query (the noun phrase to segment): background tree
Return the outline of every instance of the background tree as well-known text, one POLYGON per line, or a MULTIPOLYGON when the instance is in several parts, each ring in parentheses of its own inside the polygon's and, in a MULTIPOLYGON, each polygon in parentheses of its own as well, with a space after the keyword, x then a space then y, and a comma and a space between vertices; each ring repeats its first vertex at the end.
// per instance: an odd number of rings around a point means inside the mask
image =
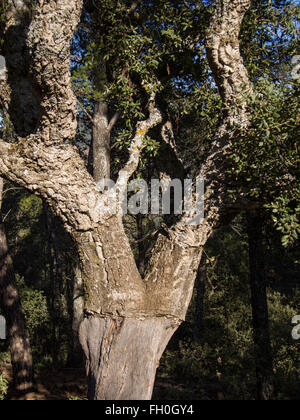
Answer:
MULTIPOLYGON (((0 305, 2 312, 5 316, 7 324, 7 334, 9 343, 13 373, 14 388, 19 392, 25 393, 29 391, 33 388, 34 379, 33 374, 33 366, 31 349, 28 334, 26 327, 25 317, 21 302, 18 288, 16 282, 13 262, 8 247, 4 217, 2 212, 3 198, 7 191, 4 187, 4 181, 0 177, 0 305)), ((3 137, 8 142, 13 140, 14 134, 8 117, 6 113, 3 114, 3 137)))
MULTIPOLYGON (((7 327, 7 333, 10 349, 13 372, 14 386, 17 391, 28 393, 33 387, 33 366, 31 350, 25 323, 25 317, 21 303, 18 289, 16 284, 14 270, 12 260, 8 248, 4 222, 2 218, 2 213, 0 213, 0 299, 0 303, 1 309, 6 319, 7 327)), ((0 178, 0 211, 2 206, 3 186, 3 180, 0 178)))

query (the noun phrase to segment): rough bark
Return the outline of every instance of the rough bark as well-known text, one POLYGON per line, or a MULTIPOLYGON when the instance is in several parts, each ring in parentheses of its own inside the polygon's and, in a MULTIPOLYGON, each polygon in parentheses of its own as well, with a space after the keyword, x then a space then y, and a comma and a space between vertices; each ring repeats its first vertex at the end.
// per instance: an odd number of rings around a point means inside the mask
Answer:
MULTIPOLYGON (((92 141, 88 161, 88 169, 96 184, 103 179, 110 179, 110 137, 111 131, 118 118, 117 113, 109 122, 108 113, 108 107, 106 103, 96 102, 94 112, 93 120, 92 141)), ((84 293, 82 275, 80 266, 80 262, 75 269, 73 300, 73 321, 72 325, 73 333, 73 348, 72 361, 73 365, 79 366, 82 365, 82 351, 79 339, 79 328, 84 316, 84 293)))
POLYGON ((27 333, 24 314, 21 303, 17 286, 15 281, 15 277, 12 260, 8 250, 5 228, 2 219, 1 213, 2 197, 3 182, 0 178, 0 304, 6 319, 7 329, 7 333, 10 349, 13 372, 13 380, 15 390, 24 393, 29 392, 33 387, 33 366, 31 349, 27 333))
POLYGON ((271 400, 274 396, 274 381, 273 362, 269 326, 269 320, 267 296, 265 264, 263 240, 263 219, 259 213, 248 213, 247 217, 248 227, 249 249, 250 275, 253 321, 253 326, 255 350, 257 378, 258 400, 271 400))
POLYGON ((5 27, 1 30, 3 41, 2 53, 5 58, 7 70, 7 79, 1 80, 0 87, 0 101, 3 108, 8 112, 13 123, 16 132, 19 136, 24 137, 34 132, 37 128, 37 124, 39 116, 39 101, 40 91, 35 87, 30 75, 29 67, 30 65, 30 60, 28 48, 26 44, 28 29, 32 18, 31 1, 27 0, 20 1, 6 0, 5 27))
MULTIPOLYGON (((203 247, 213 231, 219 226, 232 203, 227 199, 226 186, 226 174, 232 142, 237 140, 236 124, 240 127, 239 134, 248 127, 247 107, 242 94, 245 89, 251 89, 239 50, 239 31, 245 13, 250 5, 250 0, 218 0, 216 9, 208 35, 207 45, 208 57, 224 103, 224 116, 208 158, 199 175, 206 180, 206 216, 201 226, 190 226, 191 214, 185 214, 179 222, 159 236, 152 258, 143 280, 138 270, 123 227, 121 208, 116 215, 99 213, 99 208, 108 200, 110 192, 99 194, 95 182, 88 173, 76 150, 69 144, 75 134, 75 103, 70 84, 69 59, 69 49, 72 36, 79 19, 81 0, 55 0, 48 2, 37 0, 26 35, 30 77, 38 93, 39 115, 37 126, 26 138, 19 138, 17 144, 10 144, 0 141, 0 174, 42 196, 55 214, 59 216, 76 244, 80 258, 81 271, 85 295, 85 315, 80 334, 81 342, 88 360, 91 399, 150 398, 155 376, 156 366, 163 350, 172 334, 185 317, 192 295, 203 247), (115 364, 118 354, 120 358, 119 365, 115 364)), ((137 124, 136 133, 129 150, 130 158, 120 174, 114 191, 119 195, 123 196, 128 181, 137 168, 144 138, 148 131, 163 120, 155 105, 155 93, 152 93, 149 102, 149 118, 137 124)), ((0 85, 13 88, 9 74, 7 80, 0 85)), ((155 85, 150 88, 155 92, 155 85)))
MULTIPOLYGON (((105 179, 110 179, 110 135, 117 118, 115 115, 109 123, 108 112, 108 107, 106 103, 96 102, 93 117, 92 142, 90 149, 88 160, 88 169, 96 184, 105 179)), ((79 328, 84 316, 84 293, 81 268, 79 263, 75 269, 73 300, 73 321, 72 325, 73 335, 73 346, 72 361, 73 365, 78 366, 82 365, 83 355, 79 339, 79 328)))

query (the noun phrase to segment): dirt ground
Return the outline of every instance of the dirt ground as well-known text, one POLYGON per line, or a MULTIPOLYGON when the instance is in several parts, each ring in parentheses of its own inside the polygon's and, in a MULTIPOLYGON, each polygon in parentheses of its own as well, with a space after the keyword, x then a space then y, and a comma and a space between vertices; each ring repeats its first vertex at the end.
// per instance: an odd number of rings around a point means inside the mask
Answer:
MULTIPOLYGON (((59 371, 43 370, 39 372, 35 375, 35 392, 20 396, 10 391, 8 392, 7 400, 85 400, 87 395, 87 383, 84 369, 64 369, 59 371)), ((11 382, 12 377, 12 372, 11 365, 4 365, 1 369, 3 375, 11 382)))
MULTIPOLYGON (((36 373, 35 378, 35 391, 21 396, 11 391, 7 394, 7 400, 48 400, 52 401, 63 400, 87 400, 87 381, 84 369, 63 369, 58 371, 54 370, 44 369, 36 373)), ((216 390, 208 397, 208 393, 190 384, 183 384, 164 378, 158 378, 155 385, 153 396, 153 400, 188 400, 211 399, 223 399, 216 390)), ((12 378, 12 369, 10 364, 1 365, 0 371, 10 383, 12 378)))

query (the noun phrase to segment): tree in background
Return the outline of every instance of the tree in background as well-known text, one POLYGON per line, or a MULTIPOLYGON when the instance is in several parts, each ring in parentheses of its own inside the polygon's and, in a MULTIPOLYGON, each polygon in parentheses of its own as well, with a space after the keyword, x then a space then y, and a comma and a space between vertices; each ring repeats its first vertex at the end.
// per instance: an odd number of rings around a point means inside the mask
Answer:
MULTIPOLYGON (((33 373, 33 367, 32 354, 27 330, 26 328, 25 317, 21 302, 18 288, 16 282, 12 258, 9 252, 6 233, 5 224, 2 211, 3 198, 6 192, 4 189, 4 181, 0 177, 0 307, 6 319, 7 325, 7 335, 9 343, 13 373, 13 384, 15 389, 19 392, 25 393, 30 391, 33 387, 34 378, 33 373)), ((13 140, 13 131, 6 114, 4 112, 3 125, 3 136, 7 142, 13 140)))
POLYGON ((250 277, 252 304, 254 340, 256 352, 256 358, 255 356, 257 370, 258 392, 258 398, 261 400, 269 400, 273 398, 274 390, 274 383, 273 360, 271 348, 271 344, 269 326, 269 319, 267 297, 266 270, 265 267, 265 253, 263 241, 263 219, 261 214, 257 213, 251 214, 250 212, 247 216, 248 227, 247 225, 249 244, 249 255, 250 277))
MULTIPOLYGON (((31 349, 25 322, 25 317, 21 303, 18 289, 16 283, 12 259, 9 253, 4 223, 1 211, 0 214, 0 306, 6 319, 7 327, 7 333, 10 349, 13 372, 14 389, 23 393, 29 392, 33 387, 33 366, 31 349)), ((3 181, 0 178, 0 211, 2 207, 3 181)))

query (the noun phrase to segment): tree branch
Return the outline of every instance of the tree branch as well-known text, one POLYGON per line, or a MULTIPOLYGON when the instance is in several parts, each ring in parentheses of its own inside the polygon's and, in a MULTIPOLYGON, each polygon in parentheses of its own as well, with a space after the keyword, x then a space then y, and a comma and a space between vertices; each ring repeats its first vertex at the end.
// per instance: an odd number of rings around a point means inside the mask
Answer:
POLYGON ((89 113, 81 102, 77 99, 76 100, 77 102, 80 107, 86 115, 90 121, 94 124, 94 122, 93 118, 90 113, 89 113))
POLYGON ((228 206, 227 181, 227 173, 230 157, 232 143, 238 140, 239 136, 246 132, 249 125, 249 120, 246 101, 243 94, 247 90, 251 91, 251 85, 239 49, 239 34, 244 15, 251 5, 251 0, 217 0, 216 8, 207 37, 207 52, 210 64, 223 101, 224 110, 222 122, 215 137, 208 157, 199 174, 205 181, 206 186, 205 199, 205 218, 200 226, 189 226, 189 214, 184 214, 180 221, 168 231, 167 235, 160 235, 157 243, 152 253, 152 257, 146 277, 147 296, 151 296, 151 305, 159 313, 184 319, 193 291, 194 284, 204 245, 215 229, 219 227, 224 220, 228 206), (236 126, 240 128, 238 133, 236 126))
POLYGON ((70 61, 70 47, 74 32, 80 20, 82 4, 82 0, 57 0, 50 3, 49 2, 39 1, 35 6, 27 37, 26 43, 28 47, 30 58, 30 74, 35 83, 43 93, 39 105, 41 115, 37 132, 41 135, 43 141, 51 143, 69 141, 73 139, 76 133, 77 122, 76 121, 76 101, 71 86, 70 61))
POLYGON ((120 112, 116 112, 110 121, 108 126, 108 130, 110 133, 117 122, 120 117, 120 112))
POLYGON ((141 0, 137 0, 133 1, 133 2, 128 10, 128 14, 130 14, 134 13, 137 7, 138 7, 141 2, 141 0))
POLYGON ((119 192, 124 193, 125 189, 130 178, 134 173, 138 167, 139 163, 140 155, 143 145, 143 141, 149 130, 159 124, 162 120, 162 116, 160 112, 155 105, 155 100, 156 94, 153 92, 150 99, 148 108, 149 110, 149 118, 146 120, 138 123, 137 125, 135 137, 133 138, 129 152, 130 156, 128 161, 124 168, 119 172, 119 176, 117 182, 116 187, 119 192))
POLYGON ((92 230, 94 225, 98 223, 101 218, 97 209, 97 199, 98 195, 95 183, 87 171, 84 164, 75 147, 69 144, 54 145, 48 146, 38 140, 38 136, 33 136, 28 138, 20 139, 17 144, 9 144, 0 139, 0 176, 17 184, 42 197, 48 204, 54 213, 62 219, 68 232, 92 230))

